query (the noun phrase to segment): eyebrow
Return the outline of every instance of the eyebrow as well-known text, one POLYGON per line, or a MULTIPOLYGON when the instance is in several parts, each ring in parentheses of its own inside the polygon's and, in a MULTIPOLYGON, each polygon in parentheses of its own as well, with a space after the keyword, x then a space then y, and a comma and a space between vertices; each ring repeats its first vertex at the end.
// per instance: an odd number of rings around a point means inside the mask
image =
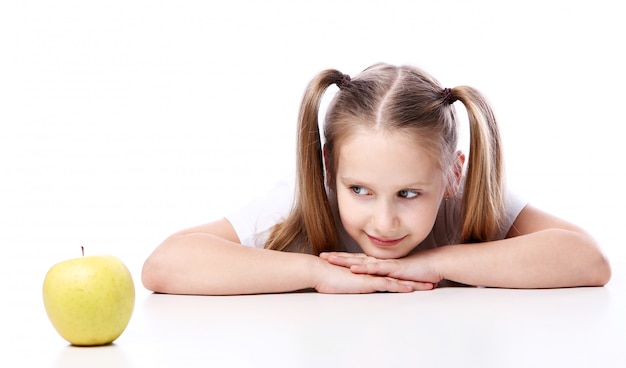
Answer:
MULTIPOLYGON (((425 188, 431 186, 432 186, 433 182, 412 182, 407 185, 399 186, 399 188, 406 189, 412 188, 414 189, 425 188)), ((370 187, 368 186, 372 186, 365 181, 361 180, 359 180, 346 176, 340 176, 340 180, 345 183, 354 183, 365 184, 363 185, 370 187)))

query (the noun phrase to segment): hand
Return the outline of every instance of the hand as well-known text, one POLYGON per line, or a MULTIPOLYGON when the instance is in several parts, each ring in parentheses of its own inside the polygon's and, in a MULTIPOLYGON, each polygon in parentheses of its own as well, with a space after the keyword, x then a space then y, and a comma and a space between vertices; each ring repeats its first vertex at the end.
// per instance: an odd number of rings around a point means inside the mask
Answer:
POLYGON ((321 269, 318 275, 320 275, 319 279, 315 286, 316 290, 321 293, 341 293, 345 294, 352 293, 395 292, 410 292, 418 290, 430 290, 435 286, 431 283, 426 283, 402 280, 398 280, 391 277, 353 273, 350 269, 338 265, 334 265, 323 260, 320 260, 321 269))
POLYGON ((419 283, 423 285, 432 285, 433 289, 443 278, 432 266, 431 262, 428 262, 424 252, 418 253, 399 259, 379 259, 362 254, 337 252, 319 254, 321 258, 326 260, 331 264, 347 268, 352 272, 356 274, 362 274, 375 275, 381 277, 388 277, 398 280, 411 281, 419 283))

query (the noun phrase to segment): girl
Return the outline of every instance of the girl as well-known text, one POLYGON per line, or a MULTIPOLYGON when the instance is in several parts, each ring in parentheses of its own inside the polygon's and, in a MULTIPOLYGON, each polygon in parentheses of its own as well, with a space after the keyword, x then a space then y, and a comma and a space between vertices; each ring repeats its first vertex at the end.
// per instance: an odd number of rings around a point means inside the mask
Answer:
POLYGON ((141 278, 145 287, 155 292, 189 294, 235 294, 285 292, 311 288, 324 293, 408 292, 429 289, 451 282, 470 285, 513 288, 545 288, 604 285, 610 279, 610 267, 593 238, 578 227, 528 205, 505 190, 499 132, 493 113, 483 96, 471 87, 442 88, 434 78, 413 67, 376 64, 353 79, 335 70, 325 70, 310 82, 302 102, 299 119, 298 155, 295 199, 292 206, 293 189, 281 185, 266 198, 224 219, 178 232, 164 241, 145 262, 141 278), (470 130, 470 148, 465 171, 466 156, 457 149, 457 119, 452 105, 459 100, 467 111, 470 130), (318 114, 321 97, 330 85, 337 85, 339 90, 328 108, 324 126, 324 144, 320 136, 318 114))

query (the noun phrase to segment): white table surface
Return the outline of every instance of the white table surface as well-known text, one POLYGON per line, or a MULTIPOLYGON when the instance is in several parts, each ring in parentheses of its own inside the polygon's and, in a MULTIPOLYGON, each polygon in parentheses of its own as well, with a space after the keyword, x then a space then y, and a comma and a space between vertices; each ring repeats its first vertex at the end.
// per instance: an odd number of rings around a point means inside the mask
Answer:
POLYGON ((623 219, 626 197, 611 187, 623 180, 624 136, 616 132, 624 126, 623 86, 626 82, 624 43, 623 1, 527 1, 515 8, 501 1, 468 1, 309 1, 121 1, 0 1, 0 206, 0 367, 372 367, 626 367, 626 282, 623 219), (377 61, 414 64, 431 72, 448 87, 468 84, 482 90, 492 102, 501 125, 507 164, 507 183, 540 208, 584 227, 623 262, 613 265, 614 277, 606 287, 551 290, 446 289, 409 294, 337 295, 299 294, 217 297, 152 295, 139 284, 140 263, 168 234, 222 216, 273 185, 278 171, 292 168, 296 118, 303 89, 313 75, 328 66, 352 75, 377 61), (55 332, 45 313, 40 292, 46 271, 56 262, 78 255, 78 246, 87 245, 90 254, 111 253, 125 260, 137 284, 136 309, 127 329, 113 345, 99 348, 72 348, 55 332))
POLYGON ((626 367, 626 274, 622 265, 613 265, 614 277, 606 287, 545 290, 522 290, 463 288, 443 288, 432 291, 407 294, 330 295, 307 293, 221 297, 160 295, 150 293, 137 282, 137 299, 133 316, 126 330, 113 345, 94 348, 72 347, 58 335, 46 317, 41 298, 41 279, 21 285, 16 282, 23 267, 12 265, 13 278, 5 269, 2 319, 3 331, 0 343, 0 367, 333 367, 583 367, 626 367))

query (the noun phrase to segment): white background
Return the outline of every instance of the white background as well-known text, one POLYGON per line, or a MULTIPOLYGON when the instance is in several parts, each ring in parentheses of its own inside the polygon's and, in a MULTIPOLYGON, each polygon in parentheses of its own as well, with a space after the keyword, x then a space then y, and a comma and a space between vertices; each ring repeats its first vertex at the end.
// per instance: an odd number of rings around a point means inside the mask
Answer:
POLYGON ((293 166, 296 117, 304 88, 315 73, 331 67, 353 75, 376 61, 416 65, 432 73, 446 87, 466 84, 478 88, 490 99, 501 124, 510 186, 537 206, 591 230, 613 262, 626 260, 622 219, 624 154, 624 37, 626 30, 619 1, 529 1, 518 3, 495 1, 264 1, 5 1, 0 6, 0 279, 4 291, 18 290, 32 298, 31 314, 23 319, 43 320, 39 294, 46 270, 58 261, 79 256, 83 244, 87 254, 111 253, 125 260, 137 282, 143 261, 165 236, 183 228, 217 219, 262 193, 293 166))

